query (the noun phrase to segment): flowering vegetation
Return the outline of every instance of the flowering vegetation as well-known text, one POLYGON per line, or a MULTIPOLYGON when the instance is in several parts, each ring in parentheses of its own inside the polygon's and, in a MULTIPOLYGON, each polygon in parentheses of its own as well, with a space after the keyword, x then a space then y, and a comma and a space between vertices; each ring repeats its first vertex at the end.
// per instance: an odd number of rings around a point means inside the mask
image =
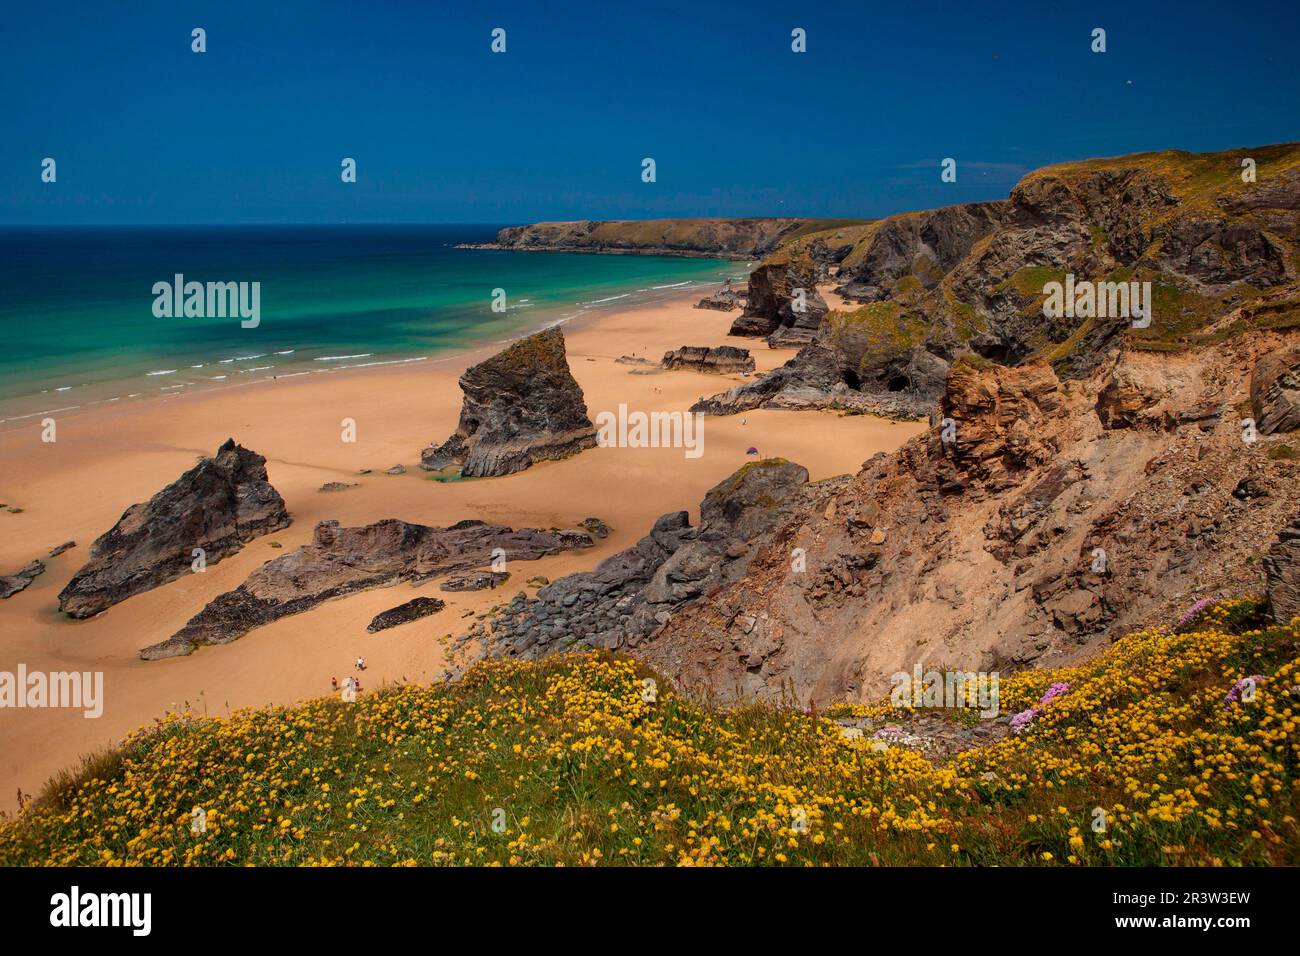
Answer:
POLYGON ((1040 701, 1028 709, 1015 714, 1011 719, 1011 727, 1014 732, 1020 732, 1028 728, 1034 719, 1050 701, 1069 690, 1069 684, 1064 682, 1058 682, 1051 685, 1044 694, 1040 701))
POLYGON ((843 707, 818 716, 770 705, 720 708, 685 699, 665 688, 645 694, 648 671, 634 660, 602 654, 568 655, 533 663, 497 661, 477 665, 456 685, 403 686, 344 702, 329 697, 293 707, 241 711, 226 719, 172 715, 49 786, 38 800, 0 827, 0 864, 641 865, 971 865, 1296 864, 1300 859, 1296 814, 1300 796, 1300 619, 1287 628, 1265 627, 1258 602, 1242 599, 1205 609, 1196 630, 1153 629, 1124 637, 1087 665, 1015 674, 1001 683, 1008 710, 1038 710, 1025 730, 939 762, 918 748, 844 732, 837 719, 897 719, 889 704, 843 707), (1229 692, 1253 677, 1253 693, 1229 692))

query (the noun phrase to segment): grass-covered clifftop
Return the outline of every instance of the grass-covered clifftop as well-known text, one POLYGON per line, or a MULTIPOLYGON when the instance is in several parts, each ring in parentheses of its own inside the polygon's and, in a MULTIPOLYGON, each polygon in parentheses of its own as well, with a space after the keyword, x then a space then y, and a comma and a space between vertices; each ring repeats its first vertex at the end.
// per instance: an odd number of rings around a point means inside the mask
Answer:
MULTIPOLYGON (((1295 864, 1300 861, 1300 734, 1300 620, 1289 628, 1267 627, 1258 601, 1221 603, 1184 624, 1129 635, 1087 665, 1019 673, 1001 681, 1002 714, 1038 709, 1025 730, 945 761, 928 759, 923 749, 846 734, 836 719, 899 720, 887 707, 844 707, 822 716, 765 705, 722 710, 683 699, 660 683, 648 693, 650 674, 632 660, 599 654, 563 656, 532 664, 497 662, 480 665, 455 685, 411 686, 371 693, 350 704, 329 698, 298 706, 240 712, 227 719, 173 715, 52 785, 20 818, 0 824, 0 864, 504 864, 963 865, 1295 864), (195 833, 195 807, 206 813, 206 827, 195 833), (1242 691, 1241 679, 1258 675, 1253 694, 1242 691)), ((972 724, 974 711, 954 710, 944 718, 955 731, 972 724)))

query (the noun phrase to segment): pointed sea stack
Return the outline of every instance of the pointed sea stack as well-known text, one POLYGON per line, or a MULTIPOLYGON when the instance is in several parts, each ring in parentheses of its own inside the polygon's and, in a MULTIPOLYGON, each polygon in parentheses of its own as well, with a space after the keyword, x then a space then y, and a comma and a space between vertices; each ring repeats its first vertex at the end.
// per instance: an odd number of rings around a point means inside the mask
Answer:
POLYGON ((568 368, 563 334, 555 327, 524 338, 481 363, 468 369, 458 380, 465 396, 458 428, 446 442, 424 449, 421 466, 427 470, 440 470, 459 463, 464 477, 500 476, 523 470, 538 461, 564 458, 596 445, 596 431, 589 418, 582 390, 568 368))
POLYGON ((146 502, 130 506, 115 525, 90 546, 89 559, 59 595, 59 609, 74 618, 88 618, 128 598, 172 581, 191 570, 195 549, 202 549, 204 562, 209 565, 239 551, 248 540, 288 526, 291 520, 280 495, 268 482, 265 458, 228 439, 212 458, 206 458, 146 502))

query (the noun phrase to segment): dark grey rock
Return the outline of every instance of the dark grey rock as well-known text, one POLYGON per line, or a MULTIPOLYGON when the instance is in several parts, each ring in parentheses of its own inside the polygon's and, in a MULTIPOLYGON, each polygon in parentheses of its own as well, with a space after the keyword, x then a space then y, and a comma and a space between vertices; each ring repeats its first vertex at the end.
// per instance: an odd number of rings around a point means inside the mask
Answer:
POLYGON ((569 549, 593 546, 592 538, 584 532, 513 529, 470 519, 442 529, 388 519, 363 527, 341 528, 336 521, 321 522, 315 529, 313 543, 258 567, 238 588, 218 596, 171 638, 141 650, 141 658, 148 660, 190 654, 198 645, 230 643, 254 628, 312 608, 329 599, 368 589, 409 581, 417 583, 452 572, 469 570, 489 562, 498 548, 511 560, 530 560, 569 549))
POLYGON ((39 560, 33 560, 18 571, 14 575, 0 576, 0 599, 6 599, 20 592, 30 585, 34 579, 46 570, 44 563, 39 560))
POLYGON ((445 602, 434 597, 419 596, 403 604, 382 612, 374 617, 367 628, 368 632, 373 633, 429 616, 445 608, 445 602))
POLYGON ((206 458, 145 503, 130 506, 115 525, 90 546, 89 559, 59 595, 59 609, 77 619, 92 616, 132 596, 167 583, 191 571, 194 549, 202 549, 208 566, 238 551, 251 539, 288 526, 291 520, 281 497, 268 482, 264 458, 228 439, 212 458, 206 458))
POLYGON ((465 372, 460 379, 464 400, 457 430, 445 443, 427 448, 422 454, 422 468, 438 471, 458 464, 464 477, 501 476, 525 469, 538 461, 568 457, 596 444, 596 430, 588 417, 583 392, 568 368, 563 333, 555 327, 523 339, 465 372))

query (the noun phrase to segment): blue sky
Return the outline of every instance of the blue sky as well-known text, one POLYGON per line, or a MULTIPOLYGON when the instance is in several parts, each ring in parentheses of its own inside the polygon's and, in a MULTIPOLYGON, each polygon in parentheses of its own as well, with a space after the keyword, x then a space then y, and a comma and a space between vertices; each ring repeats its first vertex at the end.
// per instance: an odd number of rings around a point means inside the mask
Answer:
POLYGON ((0 223, 521 222, 550 219, 731 215, 866 216, 1003 196, 1024 171, 1053 161, 1164 148, 1211 150, 1300 139, 1300 71, 1295 70, 1296 4, 1187 2, 775 3, 647 2, 551 3, 325 2, 106 2, 11 4, 0 24, 0 223), (344 185, 338 174, 344 156, 358 160, 358 182, 344 185), (957 158, 958 182, 941 183, 938 163, 957 158), (492 28, 507 30, 507 53, 489 52, 492 28), (1107 53, 1090 52, 1092 28, 1107 29, 1107 53), (193 27, 207 29, 207 53, 190 52, 193 27), (58 182, 41 183, 41 160, 56 158, 58 182), (790 32, 806 29, 808 53, 792 54, 790 32), (657 183, 641 183, 641 159, 656 159, 657 183))

